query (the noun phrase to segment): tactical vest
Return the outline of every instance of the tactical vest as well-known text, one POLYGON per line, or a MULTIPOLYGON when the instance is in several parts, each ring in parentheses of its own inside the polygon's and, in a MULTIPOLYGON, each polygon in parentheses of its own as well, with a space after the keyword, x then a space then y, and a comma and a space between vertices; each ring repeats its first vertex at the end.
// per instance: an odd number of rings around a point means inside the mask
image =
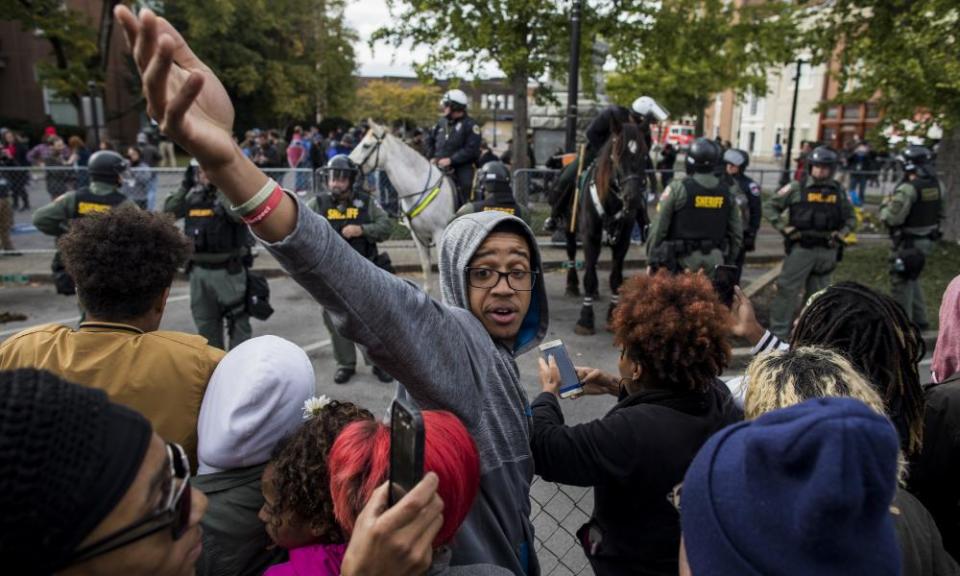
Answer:
POLYGON ((75 201, 74 218, 82 217, 91 214, 107 212, 113 208, 121 204, 127 200, 126 196, 118 191, 114 191, 105 195, 98 195, 93 193, 87 188, 83 188, 75 192, 75 201))
MULTIPOLYGON (((317 195, 317 212, 326 218, 337 233, 341 234, 344 227, 351 225, 361 225, 373 222, 369 206, 369 199, 363 197, 354 192, 352 200, 345 205, 336 205, 332 195, 327 193, 317 195)), ((348 239, 344 238, 355 250, 368 259, 373 260, 377 255, 377 246, 364 235, 348 239)))
POLYGON ((519 217, 519 207, 513 199, 499 199, 494 196, 480 201, 473 202, 474 212, 496 211, 519 217))
POLYGON ((913 204, 909 213, 903 224, 903 228, 919 228, 939 225, 941 213, 941 194, 939 182, 936 178, 929 176, 924 176, 910 182, 918 194, 913 204))
POLYGON ((748 229, 750 221, 750 205, 749 198, 751 194, 750 185, 754 183, 751 179, 743 175, 738 175, 733 177, 734 182, 737 187, 737 193, 736 202, 741 215, 741 219, 744 231, 748 229))
POLYGON ((843 227, 844 221, 841 208, 842 195, 846 194, 834 180, 824 183, 815 183, 809 186, 801 183, 801 197, 800 202, 790 205, 789 224, 802 232, 806 231, 829 232, 838 231, 843 227))
POLYGON ((193 241, 195 252, 199 254, 220 254, 237 252, 247 245, 248 233, 246 225, 233 221, 226 212, 226 208, 220 203, 214 190, 198 186, 191 190, 186 197, 187 211, 184 220, 184 232, 193 241))
POLYGON ((706 188, 692 177, 688 177, 681 182, 687 193, 687 202, 673 217, 668 236, 669 240, 711 241, 717 249, 721 248, 725 240, 730 213, 734 209, 727 189, 721 181, 715 188, 706 188))

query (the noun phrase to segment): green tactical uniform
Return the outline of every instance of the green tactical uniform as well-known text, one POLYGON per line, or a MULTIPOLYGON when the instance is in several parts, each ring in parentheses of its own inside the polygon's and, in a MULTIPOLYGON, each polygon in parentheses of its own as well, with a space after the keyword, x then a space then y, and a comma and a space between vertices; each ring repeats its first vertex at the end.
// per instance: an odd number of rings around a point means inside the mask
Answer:
POLYGON ((224 323, 226 319, 230 349, 253 337, 249 314, 245 310, 246 299, 247 269, 250 264, 250 248, 252 237, 243 221, 228 209, 229 204, 220 191, 211 186, 196 185, 190 188, 182 186, 165 200, 164 211, 184 220, 184 232, 194 242, 194 252, 188 265, 192 315, 198 332, 212 346, 224 349, 224 323))
MULTIPOLYGON (((379 255, 376 244, 389 238, 393 226, 388 215, 374 198, 355 189, 352 195, 352 201, 347 205, 337 205, 329 191, 321 193, 309 199, 306 204, 311 210, 325 217, 336 231, 341 232, 347 225, 359 225, 363 230, 363 236, 344 240, 369 260, 373 260, 379 255)), ((356 345, 337 331, 327 311, 323 310, 323 319, 331 338, 334 357, 338 368, 356 369, 356 345)), ((362 348, 366 364, 373 365, 362 348)))
POLYGON ((923 329, 929 327, 923 293, 918 279, 926 258, 931 252, 939 235, 942 212, 941 185, 933 175, 924 175, 901 183, 880 209, 880 218, 889 229, 893 240, 891 258, 892 268, 890 273, 892 297, 899 303, 910 320, 923 329), (918 251, 922 258, 910 270, 904 269, 904 261, 910 262, 909 251, 918 251))
MULTIPOLYGON (((119 191, 119 185, 115 186, 94 180, 88 187, 63 194, 50 203, 35 211, 32 218, 33 224, 38 230, 47 235, 58 237, 67 231, 72 220, 91 214, 105 212, 117 206, 132 202, 119 191)), ((75 293, 74 283, 63 267, 59 251, 54 256, 51 268, 53 273, 54 283, 59 294, 70 295, 75 293)), ((81 309, 81 322, 86 313, 81 309)))
POLYGON ((830 285, 832 271, 837 267, 840 239, 856 229, 856 218, 851 204, 842 186, 834 180, 817 181, 808 176, 804 183, 794 181, 783 187, 765 202, 763 208, 764 217, 780 232, 784 234, 787 254, 777 284, 778 290, 771 307, 771 332, 784 339, 789 337, 799 296, 803 293, 805 302, 812 294, 830 285))
POLYGON ((702 269, 712 278, 715 266, 731 261, 740 251, 743 239, 743 225, 740 212, 736 204, 736 185, 727 185, 714 175, 707 173, 699 173, 671 181, 667 188, 661 195, 657 215, 654 219, 647 244, 647 253, 652 265, 663 266, 674 271, 684 270, 695 271, 702 269))

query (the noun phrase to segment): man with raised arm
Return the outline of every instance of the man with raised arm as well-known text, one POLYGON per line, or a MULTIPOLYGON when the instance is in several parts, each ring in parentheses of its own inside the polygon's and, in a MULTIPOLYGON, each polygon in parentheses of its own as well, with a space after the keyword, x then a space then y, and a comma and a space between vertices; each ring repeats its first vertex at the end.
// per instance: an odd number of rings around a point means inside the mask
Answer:
POLYGON ((149 112, 165 133, 192 155, 282 266, 329 312, 336 327, 345 336, 367 347, 373 361, 397 378, 422 408, 451 410, 468 426, 481 456, 481 494, 453 543, 453 565, 485 563, 506 567, 516 574, 539 574, 529 513, 529 488, 533 472, 529 443, 530 429, 529 406, 514 357, 534 347, 547 331, 548 310, 539 252, 531 230, 517 218, 496 211, 463 216, 449 226, 440 244, 441 302, 435 301, 414 285, 381 270, 350 247, 328 222, 270 180, 245 156, 231 138, 233 109, 226 91, 208 67, 195 56, 176 30, 165 20, 144 9, 138 19, 123 5, 114 12, 122 25, 141 74, 149 112))

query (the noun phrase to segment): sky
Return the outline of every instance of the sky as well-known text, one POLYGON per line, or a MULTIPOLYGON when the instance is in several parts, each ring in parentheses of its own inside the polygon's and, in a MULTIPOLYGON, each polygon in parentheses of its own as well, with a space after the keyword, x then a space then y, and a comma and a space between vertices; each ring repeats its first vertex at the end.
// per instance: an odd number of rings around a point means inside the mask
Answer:
POLYGON ((380 43, 372 52, 368 45, 368 41, 371 35, 377 28, 389 24, 390 18, 385 0, 351 0, 346 7, 345 14, 348 25, 359 33, 361 41, 355 46, 360 76, 415 76, 412 64, 426 56, 426 48, 411 51, 409 47, 395 51, 393 47, 380 43))

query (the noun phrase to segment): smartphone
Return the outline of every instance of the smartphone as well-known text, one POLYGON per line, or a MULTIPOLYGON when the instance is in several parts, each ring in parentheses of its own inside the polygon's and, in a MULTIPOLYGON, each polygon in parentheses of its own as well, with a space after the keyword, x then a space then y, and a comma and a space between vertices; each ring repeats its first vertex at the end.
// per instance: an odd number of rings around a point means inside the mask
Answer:
POLYGON ((731 265, 726 265, 722 264, 716 266, 714 270, 713 285, 722 303, 729 307, 733 304, 735 292, 735 288, 738 282, 738 267, 731 265))
POLYGON ((564 399, 578 397, 583 394, 583 388, 574 366, 561 339, 543 343, 540 347, 541 353, 545 360, 549 360, 550 356, 554 358, 559 370, 561 378, 561 386, 559 392, 560 397, 564 399))
POLYGON ((424 426, 423 419, 419 409, 409 401, 401 398, 395 398, 391 407, 390 479, 389 504, 392 506, 419 483, 423 476, 424 426))

